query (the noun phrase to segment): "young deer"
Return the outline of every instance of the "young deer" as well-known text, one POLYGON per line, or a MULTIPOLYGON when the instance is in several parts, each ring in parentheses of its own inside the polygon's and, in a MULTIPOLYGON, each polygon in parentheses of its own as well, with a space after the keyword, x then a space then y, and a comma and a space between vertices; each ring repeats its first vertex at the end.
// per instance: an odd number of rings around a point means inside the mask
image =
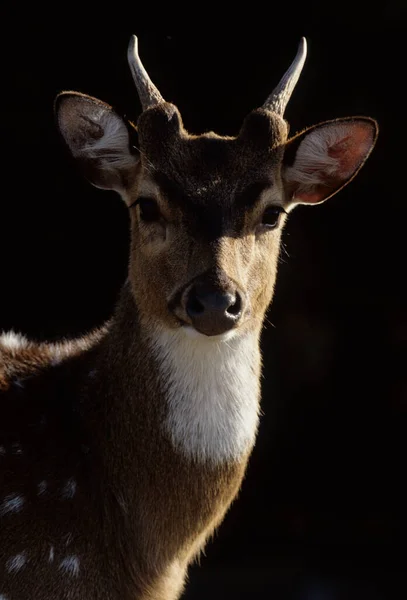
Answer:
POLYGON ((53 344, 36 344, 10 332, 0 337, 0 600, 176 600, 182 592, 188 564, 196 557, 236 496, 255 440, 259 414, 260 336, 264 315, 273 295, 281 232, 287 214, 296 204, 316 204, 330 197, 353 178, 373 149, 377 133, 376 121, 363 117, 340 119, 319 124, 289 139, 283 113, 305 62, 306 45, 303 39, 295 60, 265 104, 247 116, 237 137, 222 137, 212 132, 196 136, 186 132, 176 106, 164 101, 139 60, 136 37, 129 47, 129 63, 143 108, 136 128, 119 117, 109 105, 81 93, 65 92, 56 97, 56 119, 65 142, 87 178, 97 187, 116 190, 130 209, 131 245, 129 272, 112 319, 99 330, 80 339, 53 344))

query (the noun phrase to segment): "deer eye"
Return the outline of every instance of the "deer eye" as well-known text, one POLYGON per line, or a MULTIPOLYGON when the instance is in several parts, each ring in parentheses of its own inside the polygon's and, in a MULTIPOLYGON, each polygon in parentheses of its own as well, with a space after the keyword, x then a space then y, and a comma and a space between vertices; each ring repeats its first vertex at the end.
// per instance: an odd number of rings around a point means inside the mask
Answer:
POLYGON ((277 227, 279 223, 281 214, 286 211, 280 206, 270 206, 265 209, 262 218, 262 225, 269 229, 273 229, 277 227))
POLYGON ((138 198, 137 203, 139 205, 140 217, 142 221, 147 222, 155 222, 160 220, 161 214, 157 202, 151 198, 143 197, 138 198))

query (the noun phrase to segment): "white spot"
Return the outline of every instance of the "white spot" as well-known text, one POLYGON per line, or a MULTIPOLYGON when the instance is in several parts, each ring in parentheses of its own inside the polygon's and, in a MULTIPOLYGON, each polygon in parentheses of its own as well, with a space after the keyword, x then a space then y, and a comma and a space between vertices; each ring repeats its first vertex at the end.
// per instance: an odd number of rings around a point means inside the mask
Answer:
POLYGON ((0 346, 2 345, 4 347, 11 350, 17 350, 28 346, 29 344, 28 340, 23 336, 12 331, 0 335, 0 346))
POLYGON ((260 356, 258 342, 258 334, 253 332, 242 335, 209 337, 179 328, 175 330, 157 330, 152 341, 164 382, 168 405, 168 413, 165 426, 174 446, 187 455, 201 461, 209 460, 218 464, 232 460, 239 460, 253 445, 258 425, 260 356))
POLYGON ((50 548, 48 561, 50 562, 48 563, 52 563, 54 560, 54 546, 51 546, 50 548))
POLYGON ((80 561, 78 557, 74 555, 70 555, 65 557, 61 562, 59 566, 59 570, 63 571, 63 572, 72 576, 76 576, 77 577, 79 573, 80 561))
POLYGON ((13 443, 12 446, 12 453, 17 455, 21 455, 23 452, 20 443, 13 443))
POLYGON ((16 573, 22 569, 26 563, 27 561, 26 553, 24 552, 11 557, 6 563, 6 567, 8 572, 11 573, 16 573))
POLYGON ((72 499, 74 496, 76 492, 77 487, 77 483, 73 478, 69 478, 71 479, 68 479, 64 486, 62 490, 62 497, 66 499, 72 499))
POLYGON ((97 369, 93 369, 91 370, 90 370, 88 374, 89 378, 94 379, 96 376, 98 372, 98 370, 97 369))
POLYGON ((4 596, 6 595, 0 594, 0 600, 8 600, 8 597, 4 596))
POLYGON ((42 480, 41 482, 37 484, 37 495, 40 496, 46 493, 48 485, 46 480, 42 480))
POLYGON ((25 498, 18 494, 11 494, 7 495, 0 506, 0 516, 3 516, 9 513, 20 512, 25 502, 25 498))
POLYGON ((4 456, 6 454, 6 450, 4 446, 0 446, 0 456, 4 456))
POLYGON ((198 195, 201 195, 207 192, 208 190, 208 188, 204 186, 200 186, 195 189, 195 193, 198 195))

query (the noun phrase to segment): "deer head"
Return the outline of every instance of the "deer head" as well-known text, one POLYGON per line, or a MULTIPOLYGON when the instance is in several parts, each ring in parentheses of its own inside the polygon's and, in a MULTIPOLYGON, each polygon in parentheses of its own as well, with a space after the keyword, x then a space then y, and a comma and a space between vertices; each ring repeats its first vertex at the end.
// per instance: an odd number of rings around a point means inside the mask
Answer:
POLYGON ((362 117, 343 118, 315 125, 288 140, 288 127, 283 117, 285 108, 303 67, 306 55, 306 44, 303 38, 293 63, 262 107, 254 110, 246 117, 237 136, 224 138, 212 132, 193 136, 185 130, 178 108, 164 100, 148 76, 138 56, 136 37, 130 41, 128 59, 143 109, 135 127, 120 117, 109 105, 89 96, 73 92, 64 92, 56 99, 56 115, 60 130, 69 148, 91 183, 98 187, 117 191, 128 206, 131 216, 131 252, 129 276, 142 321, 172 329, 182 327, 186 332, 229 337, 238 331, 258 330, 272 297, 276 274, 281 232, 288 212, 298 204, 313 205, 324 201, 338 191, 354 177, 370 154, 377 136, 377 124, 373 119, 362 117))

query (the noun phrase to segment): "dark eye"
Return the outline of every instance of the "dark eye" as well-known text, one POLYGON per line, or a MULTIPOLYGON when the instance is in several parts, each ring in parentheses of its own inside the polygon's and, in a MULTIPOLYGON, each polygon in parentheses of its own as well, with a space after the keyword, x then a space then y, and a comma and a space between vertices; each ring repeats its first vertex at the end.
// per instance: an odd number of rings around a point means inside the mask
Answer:
POLYGON ((265 209, 263 214, 262 221, 262 225, 269 229, 273 229, 277 227, 279 223, 281 212, 285 212, 283 208, 279 206, 270 206, 265 209))
POLYGON ((159 208, 157 203, 154 199, 141 197, 137 201, 138 206, 139 204, 140 216, 141 220, 145 222, 154 222, 160 220, 161 216, 159 208))

